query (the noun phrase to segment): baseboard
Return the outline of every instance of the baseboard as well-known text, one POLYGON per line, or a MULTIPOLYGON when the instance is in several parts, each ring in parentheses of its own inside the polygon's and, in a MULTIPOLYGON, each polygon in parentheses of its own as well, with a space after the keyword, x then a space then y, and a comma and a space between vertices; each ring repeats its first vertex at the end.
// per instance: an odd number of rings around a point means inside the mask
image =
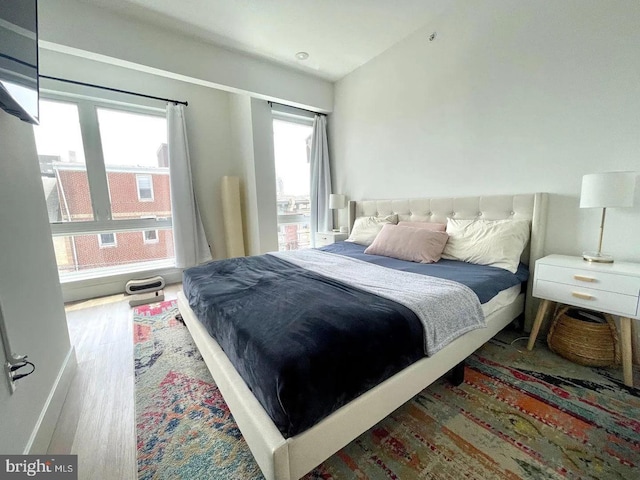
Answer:
POLYGON ((41 412, 31 435, 24 450, 23 454, 44 454, 46 453, 54 431, 66 397, 77 368, 77 362, 74 347, 71 347, 62 365, 41 412))

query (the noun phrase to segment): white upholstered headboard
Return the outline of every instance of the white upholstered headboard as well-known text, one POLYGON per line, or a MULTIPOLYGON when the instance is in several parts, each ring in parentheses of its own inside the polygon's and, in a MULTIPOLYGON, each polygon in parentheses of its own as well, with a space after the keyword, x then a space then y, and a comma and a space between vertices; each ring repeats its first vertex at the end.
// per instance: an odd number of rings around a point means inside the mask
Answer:
MULTIPOLYGON (((535 261, 544 255, 544 244, 546 233, 546 223, 548 200, 548 194, 544 193, 529 194, 464 197, 450 198, 426 198, 349 201, 349 229, 356 218, 362 216, 373 216, 397 214, 399 221, 418 221, 422 222, 447 223, 447 217, 459 219, 468 219, 483 218, 488 220, 507 219, 529 220, 531 224, 531 235, 529 244, 522 256, 522 261, 530 266, 530 279, 532 279, 535 261)), ((526 295, 525 318, 525 329, 530 330, 537 306, 531 295, 533 281, 529 281, 526 295)))

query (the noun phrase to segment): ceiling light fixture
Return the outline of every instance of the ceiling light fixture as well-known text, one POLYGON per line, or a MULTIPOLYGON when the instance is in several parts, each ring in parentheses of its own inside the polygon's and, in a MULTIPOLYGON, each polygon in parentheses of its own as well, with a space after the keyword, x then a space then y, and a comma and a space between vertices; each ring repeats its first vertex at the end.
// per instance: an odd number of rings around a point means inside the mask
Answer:
POLYGON ((295 54, 296 59, 301 60, 306 60, 309 58, 309 54, 307 52, 301 51, 295 54))

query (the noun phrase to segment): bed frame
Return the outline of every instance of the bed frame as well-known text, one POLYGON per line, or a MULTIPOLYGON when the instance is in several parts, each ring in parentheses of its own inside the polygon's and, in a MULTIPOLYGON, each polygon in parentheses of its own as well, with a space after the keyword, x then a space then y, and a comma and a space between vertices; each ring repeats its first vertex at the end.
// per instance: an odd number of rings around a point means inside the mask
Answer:
MULTIPOLYGON (((460 337, 431 357, 423 358, 342 407, 309 429, 293 437, 285 439, 235 369, 219 345, 209 334, 190 308, 184 295, 181 291, 178 295, 178 306, 187 326, 215 381, 231 411, 251 451, 267 480, 294 480, 300 478, 456 366, 521 314, 525 307, 525 294, 520 294, 513 303, 499 309, 487 317, 487 328, 472 331, 460 337)), ((398 214, 400 221, 423 221, 446 223, 446 218, 526 219, 531 221, 531 240, 521 259, 533 268, 535 261, 543 255, 547 206, 548 202, 547 194, 538 193, 526 195, 483 196, 479 197, 390 200, 372 200, 349 203, 350 226, 356 216, 398 214)), ((531 285, 526 292, 526 317, 532 319, 534 311, 531 300, 531 285)))

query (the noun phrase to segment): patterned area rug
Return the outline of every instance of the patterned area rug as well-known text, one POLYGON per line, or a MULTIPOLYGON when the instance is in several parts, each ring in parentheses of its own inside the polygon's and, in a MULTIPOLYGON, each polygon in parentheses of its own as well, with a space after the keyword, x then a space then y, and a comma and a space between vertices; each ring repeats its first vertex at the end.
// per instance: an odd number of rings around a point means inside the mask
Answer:
MULTIPOLYGON (((473 355, 467 362, 465 383, 456 388, 443 379, 432 385, 308 474, 304 479, 542 479, 557 478, 636 479, 640 470, 640 390, 623 386, 619 368, 603 369, 586 368, 567 361, 552 353, 540 342, 532 353, 524 350, 524 340, 511 345, 516 334, 503 332, 473 355)), ((138 469, 139 479, 259 479, 263 477, 184 325, 175 320, 175 301, 140 307, 134 311, 136 406, 138 469)), ((636 368, 634 382, 639 385, 640 377, 636 368)))

